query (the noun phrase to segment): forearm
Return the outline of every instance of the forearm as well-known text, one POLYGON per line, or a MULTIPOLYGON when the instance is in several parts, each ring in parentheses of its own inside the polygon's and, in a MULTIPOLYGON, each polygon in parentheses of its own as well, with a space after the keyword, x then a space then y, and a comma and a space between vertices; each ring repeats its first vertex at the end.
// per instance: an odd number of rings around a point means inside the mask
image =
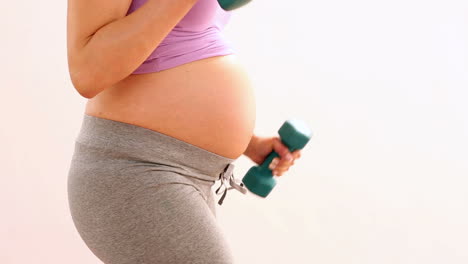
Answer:
POLYGON ((129 15, 108 24, 101 28, 87 40, 79 54, 74 60, 78 60, 72 74, 79 75, 74 77, 80 80, 82 87, 91 98, 113 84, 123 79, 132 73, 151 53, 191 8, 195 4, 197 0, 148 0, 146 3, 129 15))

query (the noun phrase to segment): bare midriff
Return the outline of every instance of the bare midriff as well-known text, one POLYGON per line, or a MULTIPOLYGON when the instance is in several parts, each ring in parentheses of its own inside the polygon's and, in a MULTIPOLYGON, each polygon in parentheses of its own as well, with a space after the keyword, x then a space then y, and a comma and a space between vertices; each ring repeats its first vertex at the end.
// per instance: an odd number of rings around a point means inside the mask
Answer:
POLYGON ((254 91, 249 78, 245 70, 240 64, 236 56, 230 55, 212 57, 191 62, 159 72, 130 75, 87 101, 85 113, 89 115, 127 123, 147 128, 173 137, 227 158, 236 159, 245 151, 253 134, 256 112, 254 91))

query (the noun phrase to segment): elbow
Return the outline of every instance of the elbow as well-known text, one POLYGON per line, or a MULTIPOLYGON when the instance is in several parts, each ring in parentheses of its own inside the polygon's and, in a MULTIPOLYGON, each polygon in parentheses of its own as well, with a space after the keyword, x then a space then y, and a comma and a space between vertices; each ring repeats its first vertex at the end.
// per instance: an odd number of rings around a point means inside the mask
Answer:
POLYGON ((79 87, 80 88, 76 87, 77 92, 83 97, 87 99, 91 99, 95 97, 97 94, 91 87, 87 86, 81 86, 79 87))
POLYGON ((98 93, 98 84, 90 78, 89 74, 77 74, 71 71, 70 74, 71 80, 74 87, 77 92, 83 97, 87 99, 91 99, 97 95, 98 93))
POLYGON ((97 94, 89 92, 86 90, 78 90, 77 88, 78 93, 83 97, 87 99, 91 99, 97 94))

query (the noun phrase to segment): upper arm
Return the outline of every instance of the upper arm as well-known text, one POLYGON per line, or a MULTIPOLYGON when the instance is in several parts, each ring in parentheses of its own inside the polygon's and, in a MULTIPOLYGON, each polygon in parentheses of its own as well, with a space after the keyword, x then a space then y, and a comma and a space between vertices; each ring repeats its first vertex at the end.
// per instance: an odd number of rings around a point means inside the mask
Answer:
POLYGON ((132 0, 68 0, 67 15, 67 50, 69 66, 73 65, 78 58, 80 50, 84 47, 91 37, 102 27, 125 16, 131 4, 132 0))

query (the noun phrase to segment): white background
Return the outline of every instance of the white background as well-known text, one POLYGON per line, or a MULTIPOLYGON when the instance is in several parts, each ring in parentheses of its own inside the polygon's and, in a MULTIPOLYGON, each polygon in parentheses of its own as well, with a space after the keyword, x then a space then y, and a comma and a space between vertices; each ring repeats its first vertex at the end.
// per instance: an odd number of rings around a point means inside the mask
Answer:
MULTIPOLYGON (((257 98, 257 135, 273 136, 287 118, 305 119, 314 132, 314 137, 303 151, 303 156, 290 171, 280 178, 277 186, 266 200, 231 191, 222 207, 218 207, 218 218, 225 230, 239 263, 394 264, 398 263, 453 264, 468 263, 468 3, 464 0, 392 0, 268 1, 255 0, 235 12, 225 31, 254 82, 257 98)), ((63 264, 100 263, 85 246, 74 229, 68 209, 66 179, 75 138, 80 127, 85 101, 74 89, 69 79, 66 55, 66 1, 9 1, 2 3, 0 55, 1 60, 0 147, 0 264, 63 264)), ((240 179, 253 163, 242 156, 236 163, 236 174, 240 179)))

